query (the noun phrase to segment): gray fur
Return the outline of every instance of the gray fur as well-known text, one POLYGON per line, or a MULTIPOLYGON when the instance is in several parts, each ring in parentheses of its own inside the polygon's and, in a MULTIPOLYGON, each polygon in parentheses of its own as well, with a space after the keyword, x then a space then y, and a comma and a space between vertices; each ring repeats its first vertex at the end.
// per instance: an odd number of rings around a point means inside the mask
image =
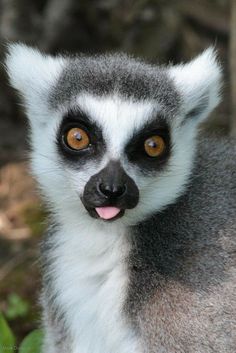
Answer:
MULTIPOLYGON (((43 351, 47 352, 50 346, 52 349, 52 353, 54 353, 54 349, 57 349, 61 352, 67 352, 71 350, 70 335, 65 324, 63 307, 62 309, 55 303, 55 299, 57 295, 54 289, 53 264, 52 257, 53 259, 53 252, 55 251, 54 236, 59 228, 59 226, 56 226, 56 222, 51 222, 54 224, 48 230, 41 244, 41 268, 43 275, 43 287, 41 295, 41 304, 44 309, 43 312, 43 326, 48 328, 45 337, 43 351)), ((47 353, 51 353, 50 351, 47 353)))
POLYGON ((136 100, 152 99, 158 101, 169 112, 175 112, 179 107, 180 97, 167 73, 165 68, 154 66, 128 56, 124 54, 117 54, 113 55, 105 55, 89 57, 83 56, 79 56, 72 59, 68 59, 66 67, 63 71, 55 87, 49 96, 49 103, 53 108, 70 101, 81 92, 91 93, 98 96, 107 95, 113 93, 117 93, 126 98, 132 98, 136 100))
POLYGON ((227 142, 222 138, 206 138, 200 140, 198 155, 189 186, 185 194, 174 204, 161 213, 157 214, 150 219, 133 228, 131 237, 132 251, 129 259, 130 279, 130 288, 125 310, 131 318, 139 331, 144 343, 145 352, 152 353, 234 353, 236 349, 236 219, 236 141, 227 142))

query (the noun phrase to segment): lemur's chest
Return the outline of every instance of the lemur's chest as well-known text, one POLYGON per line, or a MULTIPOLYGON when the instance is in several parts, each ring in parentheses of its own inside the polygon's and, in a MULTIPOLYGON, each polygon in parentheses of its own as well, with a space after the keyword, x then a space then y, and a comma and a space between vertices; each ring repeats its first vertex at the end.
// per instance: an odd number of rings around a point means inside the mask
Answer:
POLYGON ((123 307, 126 298, 128 278, 126 268, 126 261, 128 253, 128 248, 122 235, 109 234, 109 237, 98 234, 98 238, 100 238, 100 243, 95 240, 88 248, 89 241, 92 240, 88 234, 80 234, 76 243, 72 234, 70 241, 64 242, 57 250, 57 259, 54 265, 56 276, 56 280, 55 284, 58 295, 57 297, 58 305, 64 308, 65 317, 70 334, 73 340, 73 353, 126 353, 138 352, 137 343, 135 333, 129 325, 123 307), (87 242, 83 243, 82 237, 87 237, 87 242))

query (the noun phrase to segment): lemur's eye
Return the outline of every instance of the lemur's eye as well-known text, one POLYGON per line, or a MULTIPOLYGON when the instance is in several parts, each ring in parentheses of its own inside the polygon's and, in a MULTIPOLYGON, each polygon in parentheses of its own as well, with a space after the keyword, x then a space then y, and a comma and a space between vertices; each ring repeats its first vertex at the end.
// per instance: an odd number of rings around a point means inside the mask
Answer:
POLYGON ((158 135, 154 135, 156 136, 151 136, 151 137, 145 140, 144 145, 145 152, 146 152, 148 156, 153 157, 158 157, 162 155, 162 154, 165 150, 165 143, 164 139, 160 136, 158 135))
POLYGON ((65 135, 65 141, 69 148, 73 149, 74 150, 81 150, 86 148, 89 146, 90 140, 88 135, 83 129, 76 127, 74 127, 67 131, 67 132, 65 135))

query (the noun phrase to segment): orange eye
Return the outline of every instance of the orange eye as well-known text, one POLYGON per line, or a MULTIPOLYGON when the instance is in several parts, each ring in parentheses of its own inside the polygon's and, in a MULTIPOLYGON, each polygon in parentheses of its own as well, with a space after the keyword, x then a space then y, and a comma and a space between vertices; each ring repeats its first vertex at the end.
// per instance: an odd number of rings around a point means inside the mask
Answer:
POLYGON ((149 138, 144 142, 144 148, 148 156, 153 157, 157 157, 161 156, 165 149, 165 144, 164 139, 160 136, 156 135, 149 138))
POLYGON ((80 128, 74 127, 76 128, 71 128, 67 133, 65 137, 66 142, 68 146, 72 149, 77 150, 81 150, 87 148, 90 142, 88 134, 82 129, 80 128))

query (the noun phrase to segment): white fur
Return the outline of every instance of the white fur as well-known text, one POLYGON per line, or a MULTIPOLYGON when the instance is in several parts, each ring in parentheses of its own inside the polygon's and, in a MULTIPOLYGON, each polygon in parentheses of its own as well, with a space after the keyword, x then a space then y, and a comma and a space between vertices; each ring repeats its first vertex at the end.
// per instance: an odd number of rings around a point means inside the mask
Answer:
MULTIPOLYGON (((124 151, 125 146, 133 135, 141 130, 142 126, 156 116, 161 109, 158 103, 153 101, 144 101, 134 102, 130 100, 125 100, 117 95, 105 97, 98 97, 84 94, 79 96, 76 103, 102 128, 107 147, 107 151, 100 165, 96 165, 96 173, 100 170, 112 159, 119 159, 127 173, 134 179, 140 191, 140 201, 137 207, 132 210, 127 210, 122 222, 126 224, 134 224, 157 210, 161 209, 175 200, 181 193, 187 181, 192 167, 193 155, 195 151, 195 137, 197 130, 191 126, 187 125, 180 128, 178 123, 178 119, 173 119, 172 126, 172 140, 174 148, 172 155, 167 167, 159 175, 147 177, 140 174, 135 166, 130 165, 127 160, 124 151)), ((82 172, 75 173, 73 170, 75 186, 77 190, 83 189, 88 179, 92 176, 93 168, 86 168, 86 170, 83 174, 83 184, 81 181, 82 172)))
POLYGON ((72 108, 78 105, 101 127, 107 148, 101 161, 91 161, 76 171, 61 164, 54 141, 63 113, 70 107, 62 107, 56 111, 50 110, 46 103, 47 92, 58 77, 65 64, 65 59, 46 57, 31 49, 18 45, 11 47, 7 61, 8 70, 12 84, 24 96, 32 129, 32 168, 44 192, 61 227, 55 235, 57 246, 53 256, 53 274, 55 289, 58 295, 55 300, 66 313, 66 322, 72 337, 73 353, 137 353, 141 352, 137 338, 122 313, 122 308, 126 296, 128 279, 125 261, 130 249, 126 240, 127 225, 131 225, 173 202, 182 192, 191 172, 195 147, 196 125, 217 105, 220 73, 213 51, 210 49, 188 64, 170 68, 169 73, 182 99, 181 113, 171 121, 171 138, 173 146, 172 154, 167 166, 156 175, 145 176, 133 165, 128 160, 125 154, 125 146, 134 134, 161 109, 158 102, 145 100, 140 102, 125 99, 115 94, 107 97, 96 97, 84 93, 77 97, 72 108), (100 220, 91 219, 80 200, 84 187, 91 176, 99 172, 112 159, 119 159, 127 173, 135 180, 140 192, 140 201, 136 208, 127 210, 124 217, 108 225, 100 220), (184 116, 198 105, 204 95, 209 97, 208 104, 199 119, 184 122, 184 116))
POLYGON ((183 113, 182 117, 197 106, 202 98, 207 97, 209 98, 207 108, 203 112, 203 113, 196 121, 197 123, 206 118, 213 109, 218 105, 220 98, 219 94, 221 86, 221 69, 217 61, 216 54, 213 48, 209 48, 187 64, 177 65, 170 68, 169 73, 181 95, 183 102, 183 113))
POLYGON ((42 54, 37 50, 21 44, 13 44, 9 46, 8 53, 6 60, 6 64, 12 86, 19 91, 23 98, 27 111, 29 117, 35 120, 39 117, 39 122, 42 122, 46 119, 50 118, 47 107, 47 95, 51 87, 59 76, 66 61, 61 57, 55 58, 51 56, 42 54))
POLYGON ((122 314, 122 307, 125 298, 127 283, 127 271, 125 267, 125 260, 128 253, 128 248, 125 237, 125 229, 113 225, 105 226, 93 220, 88 222, 78 217, 76 224, 74 219, 67 219, 67 224, 57 233, 58 248, 55 254, 54 268, 55 288, 58 293, 56 304, 63 308, 66 313, 66 325, 70 328, 70 332, 73 338, 72 344, 74 353, 139 353, 137 338, 122 314))
POLYGON ((108 147, 108 159, 119 159, 123 152, 124 147, 128 142, 132 135, 139 131, 145 122, 147 122, 151 117, 155 117, 160 110, 157 102, 145 101, 134 102, 131 100, 127 100, 115 94, 111 96, 103 97, 96 97, 88 94, 80 95, 77 100, 76 105, 80 106, 83 111, 87 112, 98 125, 102 128, 104 137, 108 147))

